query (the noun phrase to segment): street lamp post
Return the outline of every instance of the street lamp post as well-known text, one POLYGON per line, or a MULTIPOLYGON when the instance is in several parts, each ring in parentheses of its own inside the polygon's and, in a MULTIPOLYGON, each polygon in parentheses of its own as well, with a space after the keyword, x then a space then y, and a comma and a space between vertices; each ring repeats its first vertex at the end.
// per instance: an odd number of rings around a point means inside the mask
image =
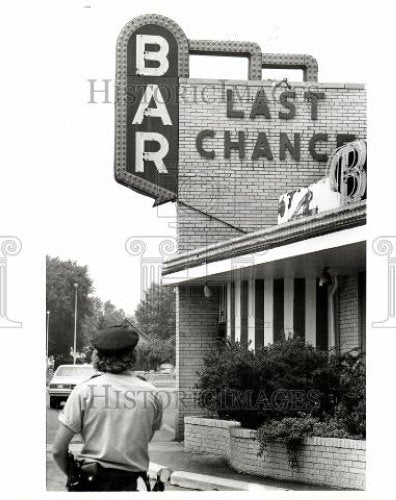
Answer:
POLYGON ((51 311, 47 310, 46 315, 47 315, 46 328, 46 354, 48 360, 49 352, 49 324, 50 312, 51 311))
POLYGON ((77 309, 78 289, 78 283, 74 283, 75 293, 75 306, 74 325, 74 336, 73 355, 73 364, 76 364, 76 350, 77 330, 77 309))

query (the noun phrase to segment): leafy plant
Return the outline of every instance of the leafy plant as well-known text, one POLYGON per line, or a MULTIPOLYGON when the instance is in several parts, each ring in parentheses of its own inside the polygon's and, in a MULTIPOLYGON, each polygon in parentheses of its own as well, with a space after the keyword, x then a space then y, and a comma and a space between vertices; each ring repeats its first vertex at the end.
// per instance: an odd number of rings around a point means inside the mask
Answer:
POLYGON ((318 423, 318 419, 306 416, 304 417, 287 417, 279 421, 274 420, 266 423, 257 430, 257 439, 259 442, 259 451, 258 456, 262 456, 269 443, 279 442, 285 445, 288 457, 288 463, 291 468, 297 467, 297 457, 298 451, 302 444, 305 437, 313 435, 314 426, 318 423))
POLYGON ((307 345, 301 339, 288 339, 253 351, 245 349, 238 344, 220 343, 209 351, 204 358, 202 367, 199 373, 199 385, 202 406, 213 412, 217 411, 219 417, 239 420, 244 427, 256 428, 266 421, 283 418, 287 416, 297 416, 302 412, 308 412, 315 416, 319 415, 327 397, 326 386, 322 386, 321 381, 326 382, 324 375, 315 379, 314 374, 324 372, 328 364, 328 354, 307 345))
POLYGON ((356 439, 358 436, 349 433, 345 427, 345 423, 341 420, 337 418, 333 417, 328 420, 323 422, 316 422, 313 427, 313 435, 320 437, 328 437, 344 439, 356 439))
POLYGON ((256 438, 259 443, 259 451, 258 456, 262 456, 265 449, 267 449, 269 443, 280 443, 285 446, 287 453, 289 466, 295 469, 298 465, 298 453, 302 445, 305 438, 310 436, 327 437, 346 439, 356 439, 357 435, 351 435, 346 429, 343 421, 336 418, 331 418, 326 421, 322 422, 317 419, 307 415, 303 415, 298 417, 287 417, 279 421, 275 420, 265 423, 258 429, 256 438))
POLYGON ((322 401, 323 405, 323 420, 330 416, 342 426, 349 435, 361 438, 365 438, 366 419, 366 367, 364 359, 357 349, 340 355, 334 355, 330 356, 328 364, 319 370, 315 371, 314 375, 315 385, 327 388, 327 397, 322 401))
POLYGON ((294 468, 297 464, 297 452, 305 436, 312 435, 359 439, 365 439, 365 363, 357 350, 342 355, 320 350, 306 344, 299 338, 291 338, 253 351, 242 347, 238 344, 220 343, 205 355, 199 375, 199 389, 200 403, 211 415, 216 414, 219 418, 238 420, 244 427, 258 429, 257 438, 260 444, 260 455, 269 442, 281 441, 286 447, 289 458, 289 464, 294 468))

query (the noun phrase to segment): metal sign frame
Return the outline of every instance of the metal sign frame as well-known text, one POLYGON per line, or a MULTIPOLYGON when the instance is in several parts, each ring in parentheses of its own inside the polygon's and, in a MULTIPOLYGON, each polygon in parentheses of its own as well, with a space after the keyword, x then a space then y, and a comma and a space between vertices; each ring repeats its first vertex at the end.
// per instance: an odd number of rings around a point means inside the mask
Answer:
MULTIPOLYGON (((177 78, 189 78, 189 54, 240 57, 247 57, 249 61, 248 72, 248 80, 260 81, 262 77, 262 68, 279 69, 302 69, 304 81, 318 82, 318 66, 316 60, 312 56, 304 54, 263 54, 259 45, 251 42, 222 41, 208 40, 188 40, 180 26, 172 20, 163 16, 155 14, 150 14, 137 17, 126 24, 118 37, 116 49, 116 85, 115 108, 115 163, 114 168, 116 181, 140 193, 155 199, 155 205, 176 200, 178 195, 177 190, 178 164, 172 166, 176 175, 173 189, 164 187, 159 180, 155 182, 128 170, 128 140, 128 101, 129 97, 128 86, 128 64, 128 49, 129 41, 136 31, 146 26, 158 26, 164 28, 174 37, 178 48, 177 65, 178 71, 177 78)), ((140 77, 137 73, 134 77, 137 83, 140 77)), ((162 77, 157 75, 156 79, 160 82, 162 77)), ((174 133, 179 134, 178 125, 174 133)), ((144 78, 140 81, 144 86, 144 78)))

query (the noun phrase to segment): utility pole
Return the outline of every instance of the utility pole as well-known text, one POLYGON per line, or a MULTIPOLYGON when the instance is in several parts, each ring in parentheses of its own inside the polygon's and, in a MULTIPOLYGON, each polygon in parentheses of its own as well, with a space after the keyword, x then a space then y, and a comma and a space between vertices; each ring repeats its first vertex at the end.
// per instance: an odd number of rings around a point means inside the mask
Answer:
POLYGON ((46 354, 48 360, 49 352, 49 326, 50 312, 51 311, 47 310, 46 315, 47 315, 46 328, 46 354))
POLYGON ((77 313, 78 293, 78 283, 74 283, 75 293, 75 306, 74 325, 74 336, 73 355, 73 364, 76 364, 76 351, 77 331, 77 313))

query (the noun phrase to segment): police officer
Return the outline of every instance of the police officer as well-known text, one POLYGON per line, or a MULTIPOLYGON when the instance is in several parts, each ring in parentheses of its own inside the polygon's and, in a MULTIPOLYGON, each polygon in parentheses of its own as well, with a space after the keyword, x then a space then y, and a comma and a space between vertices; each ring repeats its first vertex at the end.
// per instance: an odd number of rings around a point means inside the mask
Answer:
POLYGON ((91 341, 94 348, 92 360, 98 375, 76 386, 70 395, 59 418, 60 424, 53 447, 53 455, 56 462, 64 473, 68 474, 68 446, 74 434, 80 434, 84 444, 77 458, 81 470, 87 473, 82 477, 88 477, 88 481, 81 481, 80 491, 136 491, 138 476, 144 476, 149 464, 148 444, 161 425, 162 415, 162 406, 154 386, 132 372, 135 361, 134 349, 139 339, 138 331, 134 327, 116 326, 100 331, 91 341))

